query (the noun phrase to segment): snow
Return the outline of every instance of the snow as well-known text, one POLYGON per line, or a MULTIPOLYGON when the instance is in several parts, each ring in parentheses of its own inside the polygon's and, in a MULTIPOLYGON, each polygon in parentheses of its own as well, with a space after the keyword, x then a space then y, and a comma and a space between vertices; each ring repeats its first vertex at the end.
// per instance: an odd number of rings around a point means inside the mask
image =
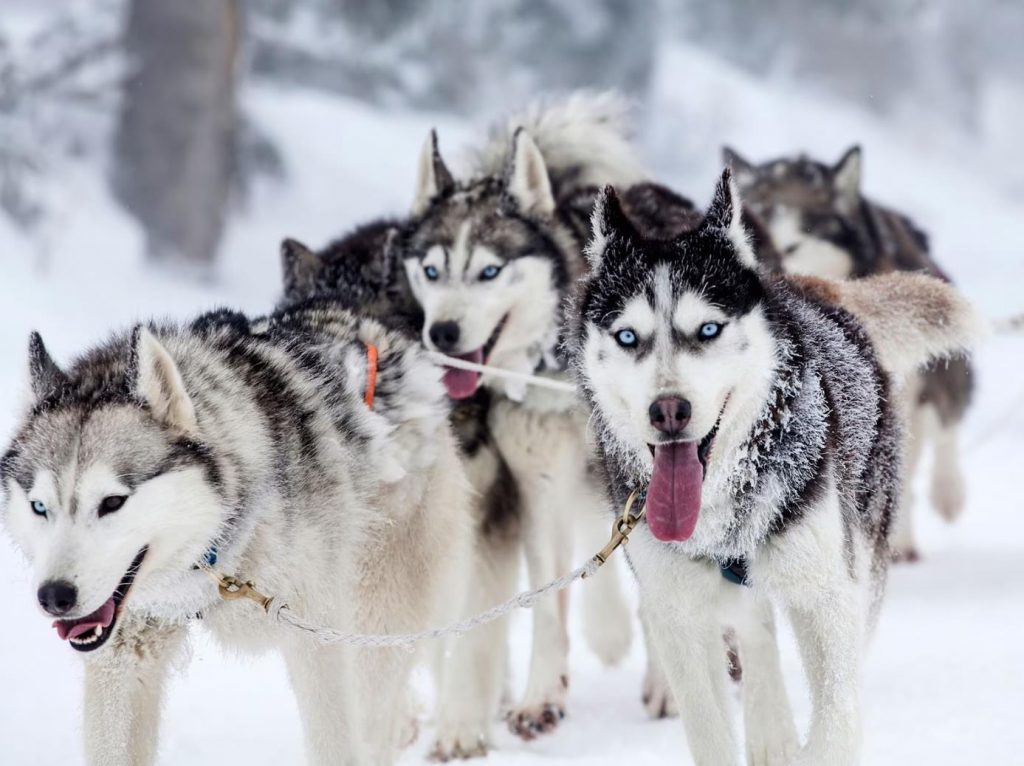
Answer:
MULTIPOLYGON (((21 404, 27 332, 38 328, 57 359, 65 360, 112 329, 151 315, 185 316, 220 303, 259 313, 272 306, 279 283, 277 245, 283 236, 298 236, 316 246, 370 216, 402 213, 411 200, 416 157, 428 128, 437 125, 447 154, 472 135, 469 126, 443 115, 387 113, 314 93, 249 87, 246 107, 280 146, 290 175, 283 183, 264 184, 230 225, 218 278, 203 285, 147 269, 140 256, 141 233, 113 203, 96 168, 68 160, 61 171, 62 195, 69 200, 41 252, 0 217, 0 434, 9 434, 21 404)), ((977 353, 978 394, 964 431, 969 500, 963 520, 950 527, 924 507, 916 509, 923 562, 894 567, 880 625, 866 665, 866 764, 1013 763, 1024 749, 1024 667, 1019 648, 1024 642, 1024 507, 1015 480, 1024 441, 1024 339, 993 338, 977 353)), ((893 128, 873 116, 778 83, 758 81, 694 50, 675 48, 663 55, 642 136, 654 172, 703 204, 711 194, 720 143, 729 143, 753 160, 799 149, 832 158, 856 140, 865 147, 867 190, 914 215, 931 234, 938 257, 984 312, 994 317, 1024 309, 1019 285, 1024 277, 1021 201, 1007 198, 962 159, 955 136, 893 128)), ((276 764, 302 762, 301 728, 282 664, 275 656, 241 657, 224 651, 197 629, 190 659, 175 674, 167 697, 159 762, 276 764)), ((0 763, 81 764, 81 664, 37 612, 25 562, 6 540, 0 544, 0 588, 6 616, 0 636, 0 763)), ((678 721, 648 721, 639 701, 644 662, 640 645, 619 668, 605 669, 588 653, 574 624, 569 716, 557 733, 532 743, 518 742, 499 725, 498 748, 487 761, 495 766, 690 763, 678 721)), ((807 725, 809 707, 795 646, 787 630, 782 639, 785 672, 801 728, 807 725)), ((524 682, 530 639, 528 614, 513 620, 513 681, 518 691, 524 682)), ((420 738, 403 756, 401 764, 423 763, 431 741, 425 678, 417 676, 425 701, 420 738)))

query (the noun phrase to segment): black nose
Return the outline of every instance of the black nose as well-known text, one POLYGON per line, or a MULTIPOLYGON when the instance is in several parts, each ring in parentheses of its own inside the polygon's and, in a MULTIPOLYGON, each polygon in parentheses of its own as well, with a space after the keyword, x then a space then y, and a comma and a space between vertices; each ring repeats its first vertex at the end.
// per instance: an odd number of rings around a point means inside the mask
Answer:
POLYGON ((669 436, 676 436, 680 434, 689 422, 691 415, 690 401, 676 397, 661 397, 654 401, 650 406, 649 410, 650 422, 657 430, 669 436))
POLYGON ((451 321, 433 323, 429 331, 429 335, 431 340, 438 349, 442 351, 450 351, 454 349, 459 341, 460 333, 460 329, 458 323, 451 321))
POLYGON ((69 612, 75 607, 77 599, 77 590, 73 585, 65 581, 47 581, 39 589, 37 595, 40 604, 46 612, 54 616, 61 616, 69 612))

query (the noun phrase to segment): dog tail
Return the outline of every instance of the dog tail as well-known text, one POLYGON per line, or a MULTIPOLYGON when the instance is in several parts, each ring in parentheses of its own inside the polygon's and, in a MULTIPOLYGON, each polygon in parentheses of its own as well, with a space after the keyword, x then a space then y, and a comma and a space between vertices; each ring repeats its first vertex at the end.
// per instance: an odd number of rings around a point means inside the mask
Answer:
POLYGON ((883 368, 898 377, 906 376, 931 360, 962 354, 990 330, 962 293, 948 283, 921 273, 897 272, 866 278, 833 283, 839 304, 849 311, 861 322, 871 339, 883 368))
POLYGON ((537 101, 521 112, 511 115, 504 123, 492 129, 489 139, 476 155, 474 165, 478 173, 498 175, 504 172, 513 136, 518 127, 524 128, 539 148, 547 167, 556 197, 562 198, 583 187, 603 188, 607 184, 624 187, 630 186, 649 177, 630 139, 629 103, 615 92, 578 91, 558 100, 537 101))

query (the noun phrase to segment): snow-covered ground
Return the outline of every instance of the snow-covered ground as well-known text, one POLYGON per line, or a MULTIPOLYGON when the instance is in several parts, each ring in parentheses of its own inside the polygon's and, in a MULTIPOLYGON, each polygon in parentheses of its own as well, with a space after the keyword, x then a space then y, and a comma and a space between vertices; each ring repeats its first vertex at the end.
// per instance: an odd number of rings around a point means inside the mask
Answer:
MULTIPOLYGON (((471 135, 469 127, 447 118, 381 112, 308 93, 249 89, 248 106, 281 148, 290 172, 285 183, 263 187, 230 226, 219 279, 203 286, 146 270, 139 255, 140 232, 113 204, 94 168, 69 165, 62 173, 63 213, 51 230, 45 258, 0 218, 0 436, 10 433, 20 404, 27 332, 38 328, 57 359, 65 360, 112 329, 151 315, 183 316, 214 305, 233 305, 256 313, 270 308, 279 285, 277 245, 283 236, 297 236, 316 246, 367 217, 403 211, 411 199, 416 155, 428 128, 436 124, 449 154, 471 135)), ((1024 763, 1024 660, 1024 506, 1017 481, 1024 441, 1024 338, 999 338, 979 350, 977 402, 963 434, 970 500, 962 521, 948 527, 922 506, 918 510, 923 563, 893 569, 887 601, 866 669, 866 765, 1024 763)), ((833 158, 855 140, 865 147, 867 189, 881 199, 909 211, 931 232, 937 256, 986 314, 997 316, 1024 309, 1024 238, 1019 231, 1024 206, 1001 197, 960 160, 951 139, 896 131, 860 112, 748 78, 694 51, 675 49, 664 55, 652 107, 644 114, 642 135, 653 171, 702 203, 709 197, 722 141, 755 159, 800 149, 833 158)), ((242 658, 224 653, 197 629, 190 664, 175 675, 165 707, 160 763, 292 764, 303 760, 299 722, 281 661, 271 656, 242 658)), ((21 556, 4 540, 0 545, 0 591, 6 616, 0 636, 0 764, 80 764, 81 664, 38 613, 21 556)), ((675 721, 649 722, 639 702, 644 657, 638 645, 621 668, 605 669, 587 652, 575 630, 569 716, 556 734, 525 744, 502 732, 489 762, 498 766, 689 763, 681 726, 675 721)), ((783 636, 784 668, 802 727, 810 710, 792 637, 783 636)), ((518 615, 513 624, 513 676, 517 690, 523 681, 529 645, 529 615, 518 615)), ((402 764, 423 763, 433 734, 425 713, 420 738, 403 757, 402 764)))

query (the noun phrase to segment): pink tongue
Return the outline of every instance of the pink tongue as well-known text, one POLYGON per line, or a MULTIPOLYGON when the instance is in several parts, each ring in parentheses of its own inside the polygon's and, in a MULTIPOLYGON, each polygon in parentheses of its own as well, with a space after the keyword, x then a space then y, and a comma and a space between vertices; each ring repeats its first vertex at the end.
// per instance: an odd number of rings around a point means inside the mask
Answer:
MULTIPOLYGON (((472 371, 450 368, 446 368, 442 379, 451 399, 464 399, 472 396, 475 392, 479 383, 480 373, 472 371)), ((483 363, 483 349, 477 349, 476 351, 455 357, 462 360, 479 364, 483 363)))
POLYGON ((646 512, 648 526, 655 537, 662 541, 684 541, 693 534, 700 510, 703 468, 698 458, 698 444, 694 441, 656 446, 653 472, 647 495, 646 512))
POLYGON ((66 620, 55 620, 52 627, 56 627, 60 640, 75 638, 93 631, 98 625, 107 628, 113 622, 115 608, 113 596, 97 610, 91 614, 79 620, 70 621, 66 620))

